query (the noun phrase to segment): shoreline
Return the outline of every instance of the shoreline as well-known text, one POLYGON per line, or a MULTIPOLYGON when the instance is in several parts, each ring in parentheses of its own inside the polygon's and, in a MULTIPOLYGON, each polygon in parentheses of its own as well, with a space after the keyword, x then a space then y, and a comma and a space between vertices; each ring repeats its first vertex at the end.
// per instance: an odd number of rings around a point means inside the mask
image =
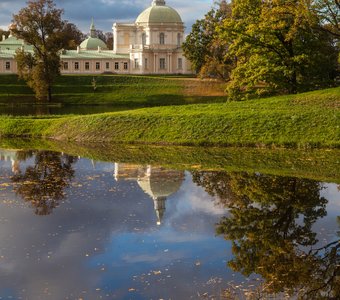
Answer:
POLYGON ((289 95, 238 102, 231 102, 207 104, 193 104, 174 106, 165 106, 87 115, 18 117, 0 116, 0 137, 16 137, 45 138, 66 141, 91 142, 100 142, 161 145, 256 147, 313 148, 340 148, 340 87, 293 95, 289 95))

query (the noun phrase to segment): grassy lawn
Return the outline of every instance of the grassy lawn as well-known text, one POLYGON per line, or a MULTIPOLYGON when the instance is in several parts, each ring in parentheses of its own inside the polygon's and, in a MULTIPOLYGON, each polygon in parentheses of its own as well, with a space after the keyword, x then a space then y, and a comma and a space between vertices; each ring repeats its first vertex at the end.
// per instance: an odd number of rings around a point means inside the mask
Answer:
POLYGON ((45 137, 63 140, 109 142, 190 145, 264 146, 305 147, 313 147, 336 148, 340 147, 340 87, 308 93, 254 100, 245 102, 234 102, 146 108, 135 110, 111 113, 88 115, 90 116, 48 117, 41 118, 33 117, 0 117, 0 136, 16 136, 45 137))
MULTIPOLYGON (((194 78, 169 76, 163 76, 102 75, 98 76, 88 75, 65 75, 59 77, 56 83, 53 87, 53 102, 68 105, 110 105, 130 107, 145 107, 165 105, 178 105, 192 103, 202 103, 221 102, 225 101, 224 88, 223 84, 213 81, 201 81, 194 78), (94 91, 92 84, 93 77, 96 82, 96 91, 94 91)), ((36 101, 32 92, 23 81, 18 80, 18 77, 14 75, 0 75, 0 105, 26 103, 33 103, 36 101)))

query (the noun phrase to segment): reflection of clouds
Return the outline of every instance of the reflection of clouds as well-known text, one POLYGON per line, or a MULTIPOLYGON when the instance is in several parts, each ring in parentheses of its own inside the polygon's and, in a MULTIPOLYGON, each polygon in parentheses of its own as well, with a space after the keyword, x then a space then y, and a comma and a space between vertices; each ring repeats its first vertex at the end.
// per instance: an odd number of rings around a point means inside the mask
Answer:
MULTIPOLYGON (((66 190, 66 199, 49 217, 36 217, 30 207, 4 204, 0 201, 0 256, 4 256, 0 261, 0 296, 6 296, 5 290, 18 291, 19 294, 12 294, 12 298, 43 299, 59 300, 67 298, 74 299, 79 298, 94 299, 105 298, 107 291, 99 286, 106 282, 106 290, 116 290, 121 293, 123 299, 128 294, 126 286, 131 285, 131 278, 123 271, 127 265, 135 267, 135 273, 139 274, 151 269, 156 269, 161 265, 170 265, 173 261, 194 259, 190 256, 206 255, 211 245, 210 241, 216 220, 216 216, 211 199, 206 199, 202 190, 197 191, 188 178, 185 184, 191 191, 181 191, 172 195, 167 203, 173 207, 166 212, 171 221, 160 228, 155 228, 153 204, 148 195, 143 192, 136 183, 126 182, 115 182, 112 176, 112 164, 96 163, 94 169, 91 161, 81 159, 75 165, 76 174, 71 187, 66 190), (96 262, 100 257, 104 257, 99 268, 96 262), (131 243, 126 242, 126 236, 130 237, 131 243), (117 286, 115 282, 123 282, 122 286, 117 286), (105 265, 105 272, 100 270, 102 265, 105 265), (199 226, 193 227, 195 220, 199 226), (141 239, 145 239, 145 244, 141 244, 141 239), (172 218, 171 213, 177 214, 172 218)), ((0 193, 0 200, 6 198, 17 203, 24 202, 7 189, 5 193, 0 193)), ((183 278, 179 276, 172 278, 174 285, 180 285, 183 278)), ((193 279, 195 270, 191 270, 187 275, 193 279)), ((222 257, 226 248, 219 246, 222 257)), ((190 285, 187 290, 180 292, 190 295, 190 285)), ((224 271, 224 264, 220 263, 220 272, 224 271)), ((10 165, 6 169, 6 173, 10 175, 10 165)), ((207 276, 203 272, 201 276, 207 276)))
MULTIPOLYGON (((340 192, 338 188, 338 185, 333 183, 328 183, 323 185, 326 187, 321 191, 321 195, 327 199, 328 201, 329 199, 329 205, 336 208, 340 208, 340 192)), ((340 215, 340 212, 339 213, 340 215)))
POLYGON ((181 258, 185 257, 185 253, 181 251, 172 251, 165 253, 163 252, 165 251, 159 251, 151 254, 131 255, 126 255, 122 257, 122 260, 130 264, 137 263, 143 263, 148 262, 146 263, 155 262, 159 262, 163 264, 168 264, 175 260, 181 259, 181 258))
POLYGON ((214 235, 216 219, 220 216, 224 216, 227 212, 226 209, 218 205, 215 199, 206 193, 203 188, 199 187, 192 182, 191 174, 187 173, 186 179, 177 195, 178 201, 172 201, 171 196, 168 200, 167 205, 167 222, 179 232, 183 231, 184 232, 190 231, 193 236, 197 233, 199 235, 203 233, 205 234, 209 232, 214 235), (196 215, 200 215, 199 219, 196 215))
POLYGON ((216 199, 207 194, 202 187, 198 187, 197 185, 192 182, 191 176, 187 172, 187 179, 184 183, 180 191, 180 197, 185 201, 178 202, 177 206, 178 208, 177 212, 180 216, 180 214, 185 214, 194 212, 198 212, 207 214, 218 215, 223 215, 226 211, 226 209, 219 205, 217 203, 216 199))

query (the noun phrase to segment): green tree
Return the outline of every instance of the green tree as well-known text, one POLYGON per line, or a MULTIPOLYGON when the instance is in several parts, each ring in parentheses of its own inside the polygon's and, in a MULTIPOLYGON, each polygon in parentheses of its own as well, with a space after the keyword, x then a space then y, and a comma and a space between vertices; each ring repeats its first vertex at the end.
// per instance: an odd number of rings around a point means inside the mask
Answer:
POLYGON ((287 292, 291 294, 298 294, 301 299, 336 299, 340 294, 340 280, 338 276, 340 269, 338 263, 340 256, 340 242, 337 240, 325 245, 318 241, 312 226, 319 219, 326 215, 325 207, 328 201, 319 194, 323 186, 316 181, 305 179, 266 175, 262 174, 211 172, 194 172, 194 181, 205 188, 212 195, 218 196, 229 209, 229 216, 222 218, 216 229, 218 234, 222 234, 226 239, 231 241, 234 257, 228 264, 235 271, 241 272, 247 276, 253 273, 260 274, 266 282, 267 288, 266 292, 271 293, 287 292))
POLYGON ((0 41, 4 40, 3 39, 3 37, 4 35, 7 39, 10 33, 9 31, 4 30, 0 29, 0 41))
POLYGON ((182 46, 185 55, 191 62, 193 70, 202 77, 217 77, 221 79, 228 79, 233 61, 226 56, 228 44, 225 40, 218 39, 216 33, 216 26, 220 24, 224 19, 231 16, 231 6, 223 0, 218 3, 216 8, 211 9, 205 16, 204 19, 197 20, 193 26, 191 31, 182 46))
POLYGON ((18 72, 20 77, 27 81, 27 83, 34 91, 38 100, 46 99, 51 102, 52 96, 52 86, 56 78, 60 73, 60 60, 59 51, 67 46, 67 42, 65 39, 65 22, 62 21, 61 17, 63 10, 57 8, 52 0, 27 1, 27 6, 19 11, 19 13, 13 16, 15 24, 14 35, 29 44, 33 46, 33 53, 27 52, 23 50, 17 50, 16 58, 18 65, 18 72))
POLYGON ((331 34, 338 39, 340 38, 340 0, 314 0, 312 7, 313 12, 318 16, 321 29, 331 34))
POLYGON ((65 47, 66 50, 72 49, 76 49, 78 45, 80 45, 83 40, 85 39, 85 35, 79 30, 75 24, 67 22, 64 22, 63 35, 65 47))
POLYGON ((228 54, 231 58, 236 57, 237 61, 236 66, 233 70, 227 89, 231 98, 238 99, 251 94, 260 95, 276 92, 283 93, 293 93, 310 88, 314 88, 318 85, 329 83, 334 78, 337 61, 337 50, 330 35, 315 29, 318 25, 318 19, 311 9, 308 1, 292 0, 287 1, 277 0, 233 0, 232 5, 232 17, 224 20, 223 24, 219 28, 219 39, 231 41, 228 54))
POLYGON ((51 214, 65 196, 64 189, 68 187, 74 175, 74 171, 72 165, 76 160, 76 158, 71 156, 65 155, 55 152, 44 151, 34 152, 27 152, 21 151, 17 158, 24 160, 32 156, 35 156, 35 165, 27 167, 23 174, 20 173, 12 177, 12 180, 15 184, 14 190, 19 195, 27 202, 30 202, 37 215, 47 215, 51 214))

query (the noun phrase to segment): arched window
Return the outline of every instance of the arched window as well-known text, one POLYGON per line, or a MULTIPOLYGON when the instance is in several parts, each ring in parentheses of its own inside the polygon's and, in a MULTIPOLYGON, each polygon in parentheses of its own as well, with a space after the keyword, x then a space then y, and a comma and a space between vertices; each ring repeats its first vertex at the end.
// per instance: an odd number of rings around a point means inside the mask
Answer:
POLYGON ((165 37, 164 33, 160 33, 160 44, 163 45, 165 44, 165 37))
POLYGON ((143 46, 146 45, 146 35, 144 32, 142 35, 142 44, 143 46))
POLYGON ((181 35, 179 32, 177 35, 177 46, 180 47, 181 45, 181 35))

